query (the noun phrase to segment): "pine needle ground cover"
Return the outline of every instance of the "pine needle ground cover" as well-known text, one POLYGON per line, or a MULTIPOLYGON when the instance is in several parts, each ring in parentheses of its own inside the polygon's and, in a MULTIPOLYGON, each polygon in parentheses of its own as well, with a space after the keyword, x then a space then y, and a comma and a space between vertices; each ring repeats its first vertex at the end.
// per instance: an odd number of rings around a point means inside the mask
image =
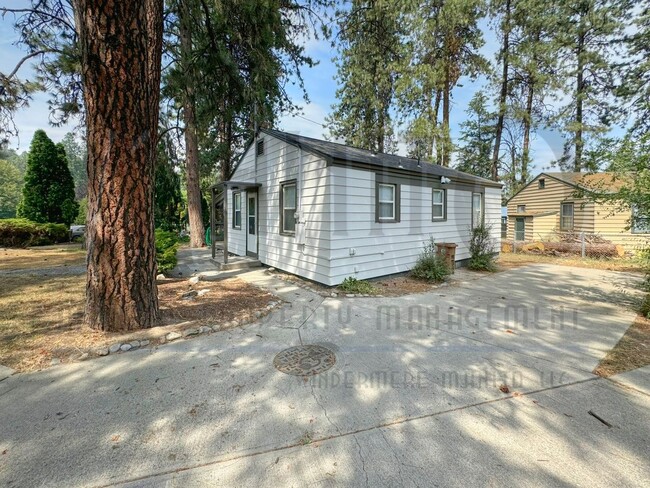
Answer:
POLYGON ((0 364, 22 372, 38 370, 59 362, 64 363, 81 359, 84 353, 89 353, 87 357, 97 356, 96 352, 115 343, 137 340, 149 340, 153 346, 171 332, 178 332, 202 325, 223 325, 261 311, 271 302, 277 299, 272 295, 239 279, 233 278, 217 282, 200 282, 193 286, 186 280, 165 280, 158 283, 160 318, 158 327, 129 333, 108 333, 96 331, 82 324, 85 299, 85 275, 52 272, 71 266, 84 265, 85 255, 76 245, 77 250, 57 249, 0 249, 0 364))

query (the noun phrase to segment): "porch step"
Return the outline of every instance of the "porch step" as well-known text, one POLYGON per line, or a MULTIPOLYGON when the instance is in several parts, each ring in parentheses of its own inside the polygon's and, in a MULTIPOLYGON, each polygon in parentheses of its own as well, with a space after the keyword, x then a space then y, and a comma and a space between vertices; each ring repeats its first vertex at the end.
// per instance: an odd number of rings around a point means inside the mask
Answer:
POLYGON ((220 256, 215 259, 212 259, 212 261, 217 267, 221 271, 228 271, 248 269, 256 268, 262 266, 262 263, 257 259, 249 257, 244 257, 232 256, 228 258, 228 262, 226 265, 223 261, 223 256, 220 256))

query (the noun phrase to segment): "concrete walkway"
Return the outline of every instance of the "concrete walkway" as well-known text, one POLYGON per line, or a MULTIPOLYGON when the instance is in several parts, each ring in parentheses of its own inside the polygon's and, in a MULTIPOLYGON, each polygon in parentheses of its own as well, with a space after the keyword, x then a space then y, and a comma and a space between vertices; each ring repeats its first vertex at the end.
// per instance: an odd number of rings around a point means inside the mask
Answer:
POLYGON ((314 483, 330 486, 459 486, 476 485, 537 486, 542 485, 641 486, 650 478, 650 368, 645 368, 608 380, 590 374, 600 359, 615 345, 635 317, 629 307, 637 277, 629 274, 539 265, 483 277, 430 293, 387 299, 326 299, 255 270, 241 277, 269 289, 290 303, 259 323, 191 340, 0 380, 0 486, 302 486, 314 483), (276 371, 272 360, 280 350, 300 344, 321 344, 337 352, 333 369, 305 381, 276 371))

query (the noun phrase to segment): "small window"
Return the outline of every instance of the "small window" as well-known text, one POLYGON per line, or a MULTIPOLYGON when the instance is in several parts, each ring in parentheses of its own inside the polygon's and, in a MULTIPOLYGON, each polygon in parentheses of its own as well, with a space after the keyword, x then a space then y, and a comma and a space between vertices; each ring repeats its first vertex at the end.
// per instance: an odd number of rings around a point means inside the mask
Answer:
POLYGON ((433 189, 432 202, 432 220, 436 221, 439 220, 446 220, 446 190, 440 189, 433 189))
POLYGON ((256 151, 257 156, 260 156, 264 154, 264 139, 257 140, 256 151))
POLYGON ((542 178, 538 180, 538 188, 540 189, 544 189, 545 187, 545 180, 546 179, 542 178))
POLYGON ((297 208, 297 186, 295 180, 281 184, 280 199, 280 206, 281 210, 280 219, 281 220, 280 224, 281 234, 294 235, 296 224, 295 215, 297 208))
POLYGON ((637 207, 632 207, 631 232, 637 234, 645 234, 650 233, 650 216, 640 214, 640 213, 637 207))
POLYGON ((472 193, 472 228, 480 227, 483 223, 484 218, 483 205, 483 193, 472 193))
POLYGON ((561 203, 560 228, 561 231, 570 231, 574 229, 574 203, 561 203))
POLYGON ((237 229, 241 229, 241 193, 237 192, 233 194, 233 228, 237 229))
POLYGON ((517 208, 517 213, 525 213, 526 211, 526 205, 518 205, 517 208))
POLYGON ((377 186, 376 204, 377 210, 377 222, 397 222, 397 185, 391 184, 379 183, 377 186))

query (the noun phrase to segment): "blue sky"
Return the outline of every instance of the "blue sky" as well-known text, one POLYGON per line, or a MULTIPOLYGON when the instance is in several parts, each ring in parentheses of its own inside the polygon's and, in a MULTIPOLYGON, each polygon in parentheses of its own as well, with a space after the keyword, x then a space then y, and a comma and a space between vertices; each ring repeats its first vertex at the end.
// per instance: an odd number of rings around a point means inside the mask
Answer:
MULTIPOLYGON (((305 39, 306 53, 320 62, 315 68, 303 70, 305 85, 311 103, 305 104, 301 99, 301 94, 297 87, 291 86, 287 90, 302 107, 302 116, 282 116, 279 121, 280 129, 322 139, 327 130, 322 126, 335 101, 336 83, 336 68, 332 59, 336 54, 332 49, 329 41, 310 39, 305 39)), ((43 128, 54 141, 59 141, 64 135, 75 127, 75 122, 59 127, 54 127, 49 124, 48 94, 40 93, 35 95, 30 107, 18 113, 15 118, 19 131, 19 137, 11 140, 11 147, 20 151, 26 150, 36 129, 43 128)), ((532 143, 534 165, 537 171, 548 166, 548 162, 562 155, 563 141, 559 134, 548 130, 543 130, 534 135, 532 143)), ((482 77, 474 82, 468 79, 461 79, 461 87, 456 88, 453 93, 452 118, 451 122, 452 138, 457 139, 459 131, 459 125, 464 119, 467 106, 474 93, 487 83, 482 77)), ((24 53, 14 45, 17 38, 12 26, 13 21, 12 14, 0 19, 0 70, 5 73, 11 70, 24 53)), ((498 43, 485 21, 482 25, 486 43, 481 52, 489 59, 493 59, 498 48, 498 43)), ((19 72, 22 77, 29 77, 32 68, 27 62, 19 72)), ((401 143, 398 147, 400 153, 404 155, 406 148, 401 143)), ((17 7, 26 1, 16 1, 11 4, 17 7)))

